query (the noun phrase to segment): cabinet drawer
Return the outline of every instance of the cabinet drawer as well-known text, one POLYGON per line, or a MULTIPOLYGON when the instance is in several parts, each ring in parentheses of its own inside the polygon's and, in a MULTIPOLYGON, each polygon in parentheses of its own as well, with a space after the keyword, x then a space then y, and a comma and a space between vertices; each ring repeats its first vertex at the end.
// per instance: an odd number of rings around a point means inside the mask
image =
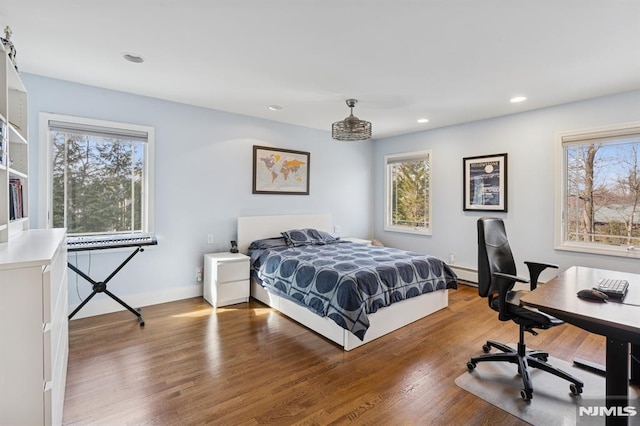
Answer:
POLYGON ((50 382, 52 379, 52 328, 50 322, 44 326, 43 335, 43 377, 45 382, 50 382))
POLYGON ((248 300, 250 291, 249 284, 249 280, 244 280, 238 281, 218 285, 218 297, 217 306, 224 306, 226 305, 244 302, 248 300))
POLYGON ((248 260, 243 259, 238 261, 224 261, 218 263, 217 272, 217 282, 222 283, 234 281, 245 280, 249 279, 249 264, 248 260))
POLYGON ((59 305, 62 293, 66 299, 62 300, 66 304, 67 289, 66 288, 67 283, 66 264, 67 255, 65 249, 61 248, 57 250, 51 265, 48 265, 43 268, 42 282, 43 300, 43 322, 47 323, 52 321, 52 314, 55 318, 60 308, 59 305))

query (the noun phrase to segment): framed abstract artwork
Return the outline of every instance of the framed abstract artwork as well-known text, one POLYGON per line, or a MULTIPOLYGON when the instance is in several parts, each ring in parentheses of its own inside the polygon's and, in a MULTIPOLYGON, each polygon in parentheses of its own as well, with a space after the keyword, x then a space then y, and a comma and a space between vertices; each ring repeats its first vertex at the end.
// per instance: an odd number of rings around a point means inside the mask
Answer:
POLYGON ((486 211, 507 212, 507 153, 500 154, 463 158, 463 211, 486 211))
POLYGON ((306 152, 261 146, 253 146, 253 194, 279 194, 302 195, 309 195, 310 152, 306 152))

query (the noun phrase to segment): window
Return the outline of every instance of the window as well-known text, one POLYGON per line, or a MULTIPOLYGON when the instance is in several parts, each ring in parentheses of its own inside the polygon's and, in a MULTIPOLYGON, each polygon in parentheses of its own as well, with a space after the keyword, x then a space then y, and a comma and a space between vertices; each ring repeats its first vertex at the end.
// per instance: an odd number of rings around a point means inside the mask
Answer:
POLYGON ((41 114, 41 127, 46 126, 44 132, 47 136, 48 156, 47 163, 49 167, 48 180, 48 225, 54 227, 66 227, 69 235, 109 234, 139 232, 151 232, 152 222, 152 200, 153 128, 135 125, 48 114, 41 114))
POLYGON ((616 126, 559 134, 558 143, 562 165, 561 169, 559 210, 556 215, 556 248, 575 251, 630 257, 640 257, 640 123, 630 123, 616 126))
POLYGON ((430 166, 431 156, 431 150, 410 153, 389 155, 385 156, 386 173, 385 194, 385 230, 390 231, 403 232, 427 235, 431 234, 430 166))

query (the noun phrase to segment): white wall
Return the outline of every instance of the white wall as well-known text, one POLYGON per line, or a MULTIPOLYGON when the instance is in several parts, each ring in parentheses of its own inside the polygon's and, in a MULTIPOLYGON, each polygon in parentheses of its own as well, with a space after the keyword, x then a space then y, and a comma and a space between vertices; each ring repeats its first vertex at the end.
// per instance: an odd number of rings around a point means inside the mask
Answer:
MULTIPOLYGON (((228 241, 235 238, 236 216, 243 215, 331 212, 335 226, 340 224, 342 236, 375 237, 389 245, 435 255, 443 259, 455 252, 458 265, 476 268, 476 219, 489 213, 462 212, 462 157, 508 152, 508 213, 494 214, 505 219, 510 240, 521 274, 526 274, 522 263, 525 259, 556 262, 564 269, 575 264, 640 273, 640 261, 559 251, 553 249, 555 132, 638 120, 640 108, 640 91, 595 99, 534 111, 369 142, 342 143, 331 140, 329 131, 320 131, 108 90, 23 73, 25 85, 29 91, 30 149, 30 208, 31 226, 36 228, 38 221, 39 157, 38 113, 47 112, 150 125, 156 128, 156 230, 160 244, 141 253, 109 283, 109 289, 135 307, 200 295, 202 290, 201 284, 195 282, 195 268, 202 264, 203 253, 228 250, 228 241), (427 237, 383 231, 384 154, 433 149, 433 235, 427 237), (252 147, 257 144, 311 152, 310 196, 251 195, 251 171, 252 147), (214 233, 216 244, 206 245, 207 233, 214 233)), ((101 281, 131 252, 115 251, 75 255, 70 253, 70 259, 101 281)), ((119 305, 100 294, 83 308, 76 318, 119 309, 119 305)), ((72 309, 90 293, 89 285, 70 271, 69 305, 72 309)))
MULTIPOLYGON (((432 254, 448 261, 450 252, 456 254, 456 264, 476 269, 476 220, 482 216, 498 216, 504 219, 512 248, 521 275, 526 276, 526 269, 522 262, 528 260, 558 263, 562 270, 574 265, 580 265, 640 273, 640 260, 606 256, 588 255, 555 250, 554 245, 555 136, 557 132, 634 121, 640 119, 640 91, 605 97, 523 113, 375 141, 375 236, 389 245, 432 254), (384 231, 384 154, 415 151, 421 149, 432 149, 433 235, 426 237, 384 231), (462 163, 464 157, 504 153, 508 153, 508 213, 478 212, 464 212, 462 206, 462 163)), ((541 277, 547 278, 552 272, 541 277)))
MULTIPOLYGON (((155 189, 155 230, 160 244, 139 254, 109 282, 108 289, 134 307, 158 303, 202 294, 202 285, 195 281, 195 268, 203 263, 203 253, 229 250, 229 240, 236 238, 236 216, 252 215, 330 212, 335 226, 339 225, 343 236, 372 237, 373 178, 371 142, 343 143, 332 140, 329 131, 321 131, 109 90, 102 89, 23 73, 23 79, 29 93, 30 177, 30 219, 32 227, 37 227, 41 207, 38 202, 39 180, 39 154, 38 113, 47 112, 153 126, 156 134, 155 189), (310 152, 310 195, 252 195, 252 145, 263 145, 310 152), (215 244, 207 244, 205 236, 214 233, 215 244)), ((70 254, 70 259, 97 280, 104 280, 131 250, 70 254)), ((90 293, 90 285, 69 270, 69 303, 71 310, 90 293)), ((76 318, 121 308, 100 293, 77 314, 76 318)))

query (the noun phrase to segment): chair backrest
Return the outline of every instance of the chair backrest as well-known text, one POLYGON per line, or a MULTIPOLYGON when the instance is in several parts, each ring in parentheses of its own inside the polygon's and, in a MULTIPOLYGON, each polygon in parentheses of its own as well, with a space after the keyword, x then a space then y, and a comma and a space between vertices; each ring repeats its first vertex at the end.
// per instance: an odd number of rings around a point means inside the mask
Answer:
POLYGON ((492 273, 499 272, 516 275, 516 266, 507 237, 505 227, 502 219, 485 217, 478 219, 477 223, 478 235, 478 292, 481 297, 486 297, 491 294, 497 293, 497 289, 493 285, 494 281, 492 273))

